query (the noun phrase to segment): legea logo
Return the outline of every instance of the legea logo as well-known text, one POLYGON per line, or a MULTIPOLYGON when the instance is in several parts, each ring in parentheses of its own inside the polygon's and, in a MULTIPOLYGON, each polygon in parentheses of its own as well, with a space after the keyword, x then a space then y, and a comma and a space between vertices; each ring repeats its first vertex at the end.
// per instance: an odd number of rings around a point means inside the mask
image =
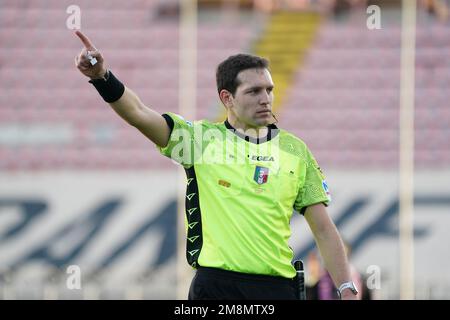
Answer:
POLYGON ((270 156, 259 156, 253 155, 251 159, 254 161, 274 161, 274 157, 270 156))

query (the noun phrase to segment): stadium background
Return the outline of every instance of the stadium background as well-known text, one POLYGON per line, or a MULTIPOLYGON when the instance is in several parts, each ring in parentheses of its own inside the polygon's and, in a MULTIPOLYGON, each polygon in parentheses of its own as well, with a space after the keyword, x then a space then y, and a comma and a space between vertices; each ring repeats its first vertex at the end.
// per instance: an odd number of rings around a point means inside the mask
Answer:
MULTIPOLYGON (((180 7, 176 1, 139 0, 111 1, 1 0, 0 9, 0 299, 178 299, 176 275, 176 203, 180 179, 175 165, 163 156, 135 129, 125 124, 103 101, 73 64, 82 44, 66 26, 69 5, 78 5, 81 10, 81 29, 103 53, 108 64, 118 77, 141 97, 142 101, 161 113, 168 111, 181 113, 184 102, 179 99, 180 79, 180 7), (82 289, 70 291, 66 286, 68 265, 78 265, 82 273, 82 289)), ((401 15, 400 1, 355 1, 355 6, 333 6, 333 1, 223 1, 203 0, 198 3, 196 86, 196 119, 224 120, 224 112, 217 99, 214 74, 216 64, 235 52, 255 53, 270 58, 276 89, 275 110, 280 126, 298 135, 309 145, 327 176, 334 201, 329 211, 345 239, 353 248, 351 263, 364 274, 371 276, 371 265, 380 269, 381 285, 374 290, 374 298, 398 299, 400 295, 398 200, 399 180, 399 130, 401 15), (368 30, 366 8, 371 3, 381 6, 381 30, 368 30)), ((414 271, 415 297, 421 299, 450 299, 450 257, 448 252, 450 216, 450 27, 445 14, 435 14, 418 5, 415 66, 414 193, 414 271)), ((311 234, 303 218, 295 214, 291 244, 298 257, 305 259, 314 247, 311 234)))

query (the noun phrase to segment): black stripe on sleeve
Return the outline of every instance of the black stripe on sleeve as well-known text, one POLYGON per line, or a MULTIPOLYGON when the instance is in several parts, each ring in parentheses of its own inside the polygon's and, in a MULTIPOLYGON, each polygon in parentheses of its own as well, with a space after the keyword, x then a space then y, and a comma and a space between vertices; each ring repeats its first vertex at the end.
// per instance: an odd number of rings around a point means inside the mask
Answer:
POLYGON ((174 127, 174 122, 172 118, 168 115, 166 114, 162 114, 162 116, 165 120, 170 129, 170 133, 171 133, 174 127))

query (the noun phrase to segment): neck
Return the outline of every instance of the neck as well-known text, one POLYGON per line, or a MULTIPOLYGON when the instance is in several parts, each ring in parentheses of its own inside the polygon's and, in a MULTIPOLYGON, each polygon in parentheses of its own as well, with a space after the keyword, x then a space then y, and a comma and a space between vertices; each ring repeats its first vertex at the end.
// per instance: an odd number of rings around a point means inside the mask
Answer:
POLYGON ((252 126, 245 123, 241 121, 235 117, 230 115, 228 115, 228 121, 233 128, 245 135, 254 138, 262 138, 266 136, 267 136, 268 130, 267 126, 257 127, 252 126))

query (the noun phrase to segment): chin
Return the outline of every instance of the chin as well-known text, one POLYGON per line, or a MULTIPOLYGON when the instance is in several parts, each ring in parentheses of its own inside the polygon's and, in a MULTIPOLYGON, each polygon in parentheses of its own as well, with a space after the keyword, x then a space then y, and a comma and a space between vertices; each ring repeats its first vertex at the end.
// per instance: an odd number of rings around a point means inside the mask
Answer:
POLYGON ((268 118, 262 118, 255 120, 255 125, 259 127, 266 126, 272 123, 271 120, 272 120, 271 117, 266 117, 268 118))

